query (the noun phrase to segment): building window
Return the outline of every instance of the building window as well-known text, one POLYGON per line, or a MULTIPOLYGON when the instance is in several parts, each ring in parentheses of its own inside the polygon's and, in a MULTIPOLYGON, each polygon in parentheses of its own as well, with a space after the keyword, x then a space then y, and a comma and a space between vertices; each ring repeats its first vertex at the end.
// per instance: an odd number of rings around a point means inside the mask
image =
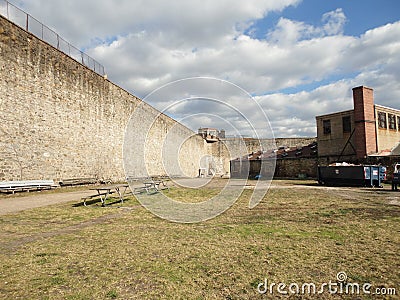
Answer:
POLYGON ((343 117, 342 120, 343 129, 343 133, 350 133, 351 131, 351 117, 349 116, 345 116, 347 117, 343 117))
POLYGON ((331 124, 330 120, 323 120, 323 133, 326 134, 330 134, 331 132, 331 124))
POLYGON ((396 130, 396 116, 392 114, 388 114, 388 117, 389 129, 394 130, 396 130))
POLYGON ((379 128, 383 128, 385 129, 387 128, 386 113, 382 112, 378 112, 378 126, 379 128))
POLYGON ((400 116, 397 116, 397 127, 400 132, 400 116))

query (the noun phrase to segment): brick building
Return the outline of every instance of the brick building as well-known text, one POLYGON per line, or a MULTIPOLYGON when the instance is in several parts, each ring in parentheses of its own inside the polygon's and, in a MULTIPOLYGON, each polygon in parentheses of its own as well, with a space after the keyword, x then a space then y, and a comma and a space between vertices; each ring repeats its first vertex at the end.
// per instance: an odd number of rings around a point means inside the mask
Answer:
POLYGON ((373 89, 363 86, 353 88, 353 95, 354 109, 320 116, 316 116, 317 128, 317 136, 319 157, 328 157, 339 160, 361 160, 371 156, 382 156, 395 155, 398 151, 400 140, 400 110, 386 107, 374 104, 374 100, 373 89))

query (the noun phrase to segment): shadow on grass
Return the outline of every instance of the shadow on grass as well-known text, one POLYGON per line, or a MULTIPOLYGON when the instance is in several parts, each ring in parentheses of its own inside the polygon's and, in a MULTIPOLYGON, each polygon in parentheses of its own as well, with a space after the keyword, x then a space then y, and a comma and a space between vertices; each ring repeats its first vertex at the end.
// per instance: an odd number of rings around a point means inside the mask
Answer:
MULTIPOLYGON (((124 203, 130 200, 129 199, 129 198, 124 199, 123 202, 123 203, 120 202, 122 201, 118 198, 108 198, 106 201, 105 206, 111 206, 115 204, 122 204, 124 203)), ((86 206, 88 206, 92 205, 96 203, 101 203, 101 202, 100 198, 94 198, 96 199, 87 200, 86 202, 86 206)), ((75 207, 83 207, 85 206, 83 200, 81 202, 73 204, 72 206, 75 207)), ((102 207, 104 206, 99 205, 102 207)))
POLYGON ((313 178, 306 179, 300 178, 274 178, 274 181, 279 182, 280 182, 292 185, 307 186, 322 186, 318 183, 317 179, 313 178))

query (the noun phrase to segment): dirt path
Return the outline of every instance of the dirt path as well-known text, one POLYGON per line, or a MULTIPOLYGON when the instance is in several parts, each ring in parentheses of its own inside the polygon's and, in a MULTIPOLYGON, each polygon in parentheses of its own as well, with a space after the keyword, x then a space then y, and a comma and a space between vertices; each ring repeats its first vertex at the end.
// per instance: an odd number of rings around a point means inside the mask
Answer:
MULTIPOLYGON (((72 188, 73 190, 66 191, 62 188, 54 190, 50 192, 45 191, 43 192, 29 192, 21 193, 15 196, 9 195, 4 195, 0 194, 0 215, 22 211, 28 209, 63 203, 72 201, 76 201, 76 203, 79 203, 82 197, 92 195, 97 192, 89 190, 95 186, 82 187, 72 188)), ((138 183, 131 186, 142 186, 138 183)))
MULTIPOLYGON (((93 192, 89 188, 85 190, 69 191, 57 191, 52 193, 40 192, 26 193, 17 197, 0 195, 0 215, 22 211, 28 209, 63 203, 73 201, 79 202, 81 198, 93 194, 93 192)), ((360 192, 378 192, 373 189, 358 189, 342 187, 331 187, 312 185, 304 185, 294 184, 290 182, 273 182, 270 187, 272 189, 300 188, 307 189, 323 189, 338 193, 346 198, 356 198, 356 195, 360 192)), ((196 178, 197 179, 191 179, 177 180, 168 184, 169 186, 176 185, 180 185, 184 187, 200 187, 207 184, 208 180, 196 178)), ((389 204, 400 205, 399 196, 393 195, 389 191, 379 190, 383 193, 390 193, 385 196, 393 196, 389 199, 393 202, 389 204)), ((223 187, 226 183, 226 180, 215 180, 207 186, 223 187)), ((249 187, 252 187, 252 182, 248 183, 249 187)), ((239 180, 238 180, 239 184, 244 184, 239 180)))
POLYGON ((87 196, 93 194, 93 191, 87 190, 82 190, 80 191, 65 192, 45 193, 36 192, 32 193, 27 193, 23 196, 15 197, 6 196, 0 197, 0 215, 11 213, 33 208, 62 203, 73 201, 79 202, 82 197, 87 196))

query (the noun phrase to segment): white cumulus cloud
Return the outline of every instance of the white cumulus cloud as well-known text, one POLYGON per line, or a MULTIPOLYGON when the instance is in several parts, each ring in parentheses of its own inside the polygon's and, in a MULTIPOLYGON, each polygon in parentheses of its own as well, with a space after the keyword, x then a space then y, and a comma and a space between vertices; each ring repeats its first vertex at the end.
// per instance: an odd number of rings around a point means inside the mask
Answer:
MULTIPOLYGON (((248 33, 256 21, 267 17, 272 11, 279 12, 290 6, 295 7, 301 0, 251 0, 247 1, 177 0, 166 1, 146 0, 96 1, 92 0, 48 1, 39 0, 18 2, 21 7, 54 29, 73 44, 77 45, 104 65, 110 79, 139 97, 143 97, 153 90, 169 82, 188 77, 207 76, 228 80, 244 88, 256 98, 268 116, 277 136, 315 136, 315 116, 323 114, 352 108, 351 87, 366 85, 374 88, 376 103, 400 109, 400 21, 372 29, 359 36, 351 36, 344 34, 347 21, 346 12, 339 8, 321 15, 321 25, 317 26, 282 17, 268 32, 265 38, 257 38, 248 33)), ((223 126, 224 122, 203 115, 197 119, 191 119, 194 129, 201 126, 223 126), (215 124, 201 124, 212 119, 215 124)), ((235 122, 235 116, 225 109, 217 109, 214 113, 231 122, 235 122)), ((189 114, 195 106, 178 107, 174 112, 179 119, 189 114)), ((237 101, 226 95, 225 100, 230 101, 247 114, 248 107, 244 101, 237 101)), ((162 99, 152 99, 151 104, 161 109, 170 100, 162 99)))

